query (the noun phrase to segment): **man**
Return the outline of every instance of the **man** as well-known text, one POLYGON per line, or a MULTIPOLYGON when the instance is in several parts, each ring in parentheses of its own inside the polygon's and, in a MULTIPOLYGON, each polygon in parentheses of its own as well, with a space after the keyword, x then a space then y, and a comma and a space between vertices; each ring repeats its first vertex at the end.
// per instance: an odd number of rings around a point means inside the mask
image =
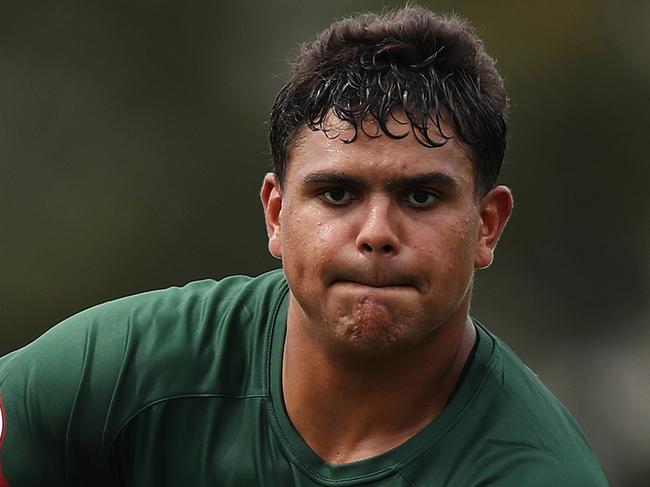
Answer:
POLYGON ((407 8, 384 17, 368 15, 335 23, 301 53, 272 110, 270 135, 275 171, 265 177, 261 193, 272 255, 282 259, 282 269, 253 279, 239 276, 125 298, 76 315, 0 362, 2 487, 114 485, 135 486, 208 485, 231 486, 600 486, 608 484, 584 437, 568 412, 504 344, 468 315, 474 270, 491 265, 494 249, 513 208, 511 192, 496 182, 505 147, 505 96, 500 76, 470 27, 460 19, 439 17, 421 9, 407 8))

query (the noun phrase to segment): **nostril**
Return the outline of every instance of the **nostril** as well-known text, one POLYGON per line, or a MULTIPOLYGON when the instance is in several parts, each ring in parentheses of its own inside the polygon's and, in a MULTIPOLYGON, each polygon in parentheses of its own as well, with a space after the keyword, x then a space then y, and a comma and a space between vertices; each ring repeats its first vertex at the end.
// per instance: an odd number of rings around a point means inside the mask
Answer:
POLYGON ((388 244, 380 247, 376 247, 371 244, 367 243, 363 243, 361 246, 361 251, 364 253, 369 253, 380 252, 386 255, 391 254, 395 251, 394 246, 388 244))

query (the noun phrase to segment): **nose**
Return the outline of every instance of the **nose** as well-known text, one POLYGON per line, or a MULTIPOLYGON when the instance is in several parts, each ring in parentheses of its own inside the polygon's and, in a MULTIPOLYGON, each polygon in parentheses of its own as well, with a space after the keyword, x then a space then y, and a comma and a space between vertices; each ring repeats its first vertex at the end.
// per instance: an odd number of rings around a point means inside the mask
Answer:
POLYGON ((365 209, 364 219, 356 239, 356 246, 359 252, 366 255, 383 255, 390 256, 399 252, 400 242, 396 227, 397 223, 391 220, 391 216, 390 202, 386 201, 373 201, 365 209))

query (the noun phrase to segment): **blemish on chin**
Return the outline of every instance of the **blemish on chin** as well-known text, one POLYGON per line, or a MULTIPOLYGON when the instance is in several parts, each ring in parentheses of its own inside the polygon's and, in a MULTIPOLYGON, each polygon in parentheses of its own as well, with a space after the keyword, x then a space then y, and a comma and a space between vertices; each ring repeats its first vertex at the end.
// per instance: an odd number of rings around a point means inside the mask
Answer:
POLYGON ((379 303, 369 296, 364 296, 359 300, 354 309, 352 322, 348 328, 347 332, 351 341, 354 343, 364 342, 385 343, 391 343, 397 340, 394 324, 391 315, 383 304, 379 303))

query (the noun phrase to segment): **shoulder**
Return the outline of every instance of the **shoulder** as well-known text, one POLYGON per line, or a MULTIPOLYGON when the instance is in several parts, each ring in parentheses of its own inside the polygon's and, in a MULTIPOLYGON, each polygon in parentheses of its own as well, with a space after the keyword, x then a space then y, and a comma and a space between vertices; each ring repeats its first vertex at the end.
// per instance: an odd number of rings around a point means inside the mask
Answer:
POLYGON ((183 286, 148 292, 111 301, 78 313, 51 329, 31 344, 0 359, 0 393, 7 403, 28 403, 36 410, 47 410, 50 418, 59 417, 64 425, 72 412, 85 419, 81 423, 92 429, 91 422, 98 428, 115 427, 146 404, 175 395, 213 393, 239 394, 258 390, 260 381, 256 377, 263 354, 255 353, 265 342, 272 313, 286 287, 282 271, 274 271, 258 277, 232 276, 219 281, 209 280, 193 282, 183 286))
POLYGON ((1 455, 2 465, 18 479, 25 479, 29 485, 43 485, 48 472, 55 477, 62 475, 65 462, 74 460, 75 466, 91 465, 100 470, 108 465, 99 461, 109 457, 114 437, 128 421, 151 404, 185 395, 258 393, 261 381, 256 379, 262 368, 263 354, 257 352, 264 343, 271 316, 286 289, 282 272, 272 272, 256 278, 237 276, 218 281, 207 280, 123 298, 91 308, 67 319, 27 346, 0 358, 0 401, 3 441, 1 455), (33 469, 32 458, 47 459, 47 468, 33 469))
POLYGON ((284 280, 282 271, 273 271, 257 277, 239 276, 230 276, 218 281, 210 279, 191 282, 183 286, 151 291, 122 298, 102 304, 81 312, 63 323, 64 327, 78 326, 82 327, 97 326, 110 322, 111 332, 121 331, 116 324, 130 325, 124 327, 126 332, 135 333, 155 329, 171 322, 175 327, 190 323, 195 328, 197 324, 204 325, 217 326, 228 321, 233 311, 239 311, 245 314, 262 314, 272 303, 283 286, 284 280))
POLYGON ((499 487, 517 487, 521 486, 532 487, 608 487, 609 485, 599 465, 594 462, 572 462, 568 459, 561 459, 554 455, 537 449, 521 448, 513 448, 506 452, 497 450, 485 456, 477 465, 476 482, 468 485, 499 487))
POLYGON ((218 281, 212 280, 195 281, 183 286, 147 292, 122 298, 95 306, 74 315, 49 330, 31 344, 0 359, 0 382, 6 374, 6 364, 28 362, 37 365, 41 357, 48 361, 77 362, 112 360, 135 353, 142 348, 152 347, 152 351, 164 348, 169 351, 175 348, 184 349, 195 345, 194 340, 207 337, 201 335, 209 331, 215 332, 224 327, 252 324, 251 319, 265 317, 285 286, 282 271, 273 271, 254 278, 243 276, 231 276, 218 281))
MULTIPOLYGON (((596 486, 607 485, 604 474, 584 434, 570 413, 560 401, 505 343, 483 328, 482 337, 493 341, 493 351, 487 364, 484 383, 474 408, 482 418, 481 422, 484 438, 480 462, 498 478, 518 480, 518 485, 537 486, 555 485, 560 486, 596 486)), ((489 485, 516 485, 496 482, 489 485)))

